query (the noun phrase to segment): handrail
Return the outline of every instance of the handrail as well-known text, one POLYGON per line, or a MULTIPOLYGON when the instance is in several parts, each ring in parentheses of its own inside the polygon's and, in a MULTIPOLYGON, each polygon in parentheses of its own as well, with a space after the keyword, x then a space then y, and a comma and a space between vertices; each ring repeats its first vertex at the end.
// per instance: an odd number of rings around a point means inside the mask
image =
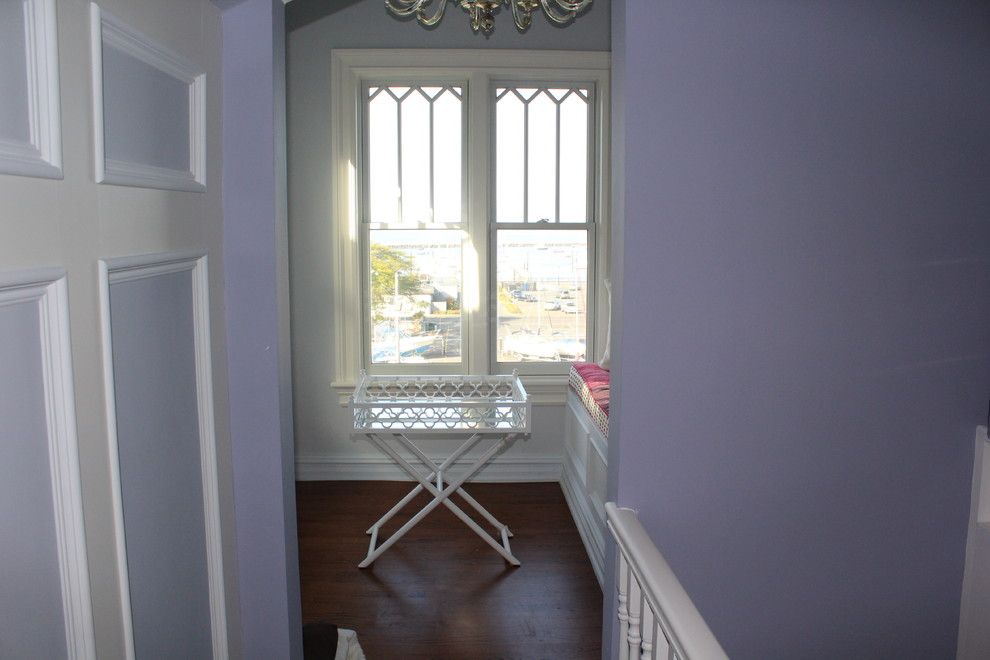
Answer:
POLYGON ((635 658, 670 657, 682 660, 722 660, 728 657, 672 570, 639 521, 636 512, 627 508, 619 508, 611 501, 605 504, 608 526, 620 549, 617 587, 619 594, 619 617, 623 634, 620 640, 620 658, 635 658), (655 655, 656 650, 668 648, 673 654, 655 655))

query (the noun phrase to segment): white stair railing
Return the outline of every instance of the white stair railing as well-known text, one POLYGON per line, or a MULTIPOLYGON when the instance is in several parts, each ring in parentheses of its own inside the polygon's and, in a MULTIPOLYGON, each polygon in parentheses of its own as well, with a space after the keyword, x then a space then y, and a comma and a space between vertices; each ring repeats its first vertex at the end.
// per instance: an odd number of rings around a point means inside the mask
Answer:
POLYGON ((619 507, 610 502, 605 504, 608 527, 616 541, 619 550, 617 578, 620 660, 719 660, 728 658, 724 651, 666 561, 642 526, 633 510, 619 507))

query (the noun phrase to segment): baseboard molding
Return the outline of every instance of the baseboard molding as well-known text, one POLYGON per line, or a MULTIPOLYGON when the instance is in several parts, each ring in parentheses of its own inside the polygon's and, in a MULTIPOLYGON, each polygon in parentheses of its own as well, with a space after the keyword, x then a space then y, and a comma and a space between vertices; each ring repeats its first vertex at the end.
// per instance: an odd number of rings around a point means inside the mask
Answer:
POLYGON ((560 481, 564 496, 583 542, 600 586, 604 589, 604 542, 602 528, 595 515, 589 498, 585 496, 579 481, 575 475, 573 465, 566 457, 560 481))
MULTIPOLYGON (((296 481, 411 481, 406 473, 385 456, 352 457, 296 456, 296 481)), ((498 456, 471 480, 477 482, 516 483, 523 482, 559 482, 563 472, 561 459, 554 457, 537 457, 533 458, 498 456)), ((468 458, 454 464, 453 475, 469 465, 474 459, 468 458)))

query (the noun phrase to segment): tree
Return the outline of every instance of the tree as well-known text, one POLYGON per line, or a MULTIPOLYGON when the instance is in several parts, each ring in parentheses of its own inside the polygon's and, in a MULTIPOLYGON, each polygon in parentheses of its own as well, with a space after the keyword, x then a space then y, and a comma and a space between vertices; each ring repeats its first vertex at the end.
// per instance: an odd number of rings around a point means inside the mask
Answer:
POLYGON ((381 244, 372 244, 371 249, 370 261, 371 269, 371 306, 375 322, 381 321, 383 317, 379 311, 385 302, 386 298, 391 299, 395 293, 395 275, 399 273, 398 290, 399 295, 410 295, 418 292, 421 281, 421 277, 416 268, 412 258, 399 250, 381 244))

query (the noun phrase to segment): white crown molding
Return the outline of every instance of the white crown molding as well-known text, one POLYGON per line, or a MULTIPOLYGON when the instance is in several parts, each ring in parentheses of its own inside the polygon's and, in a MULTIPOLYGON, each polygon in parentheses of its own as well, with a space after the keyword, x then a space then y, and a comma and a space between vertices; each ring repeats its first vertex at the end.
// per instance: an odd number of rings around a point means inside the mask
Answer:
POLYGON ((158 44, 105 11, 94 2, 90 5, 91 25, 92 88, 94 131, 95 180, 99 183, 202 193, 206 188, 206 98, 205 75, 192 62, 158 44), (103 49, 109 45, 187 85, 189 93, 189 167, 185 170, 158 167, 145 163, 125 162, 108 158, 106 152, 103 77, 103 49))
POLYGON ((607 52, 549 50, 523 50, 507 49, 497 51, 496 56, 490 51, 475 49, 333 49, 330 57, 337 60, 337 65, 357 72, 359 76, 376 77, 395 75, 397 69, 417 68, 462 70, 466 68, 478 68, 496 72, 500 76, 507 76, 514 80, 525 80, 531 77, 545 77, 547 71, 554 72, 556 79, 561 79, 560 72, 569 70, 609 72, 611 65, 611 54, 607 52))
POLYGON ((55 0, 25 0, 25 58, 27 63, 28 103, 28 116, 29 138, 27 142, 0 140, 0 173, 46 178, 62 179, 62 169, 56 9, 55 0))
POLYGON ((110 450, 116 548, 125 641, 125 653, 128 660, 133 660, 135 655, 132 612, 130 602, 116 418, 110 309, 110 285, 187 271, 191 271, 199 436, 212 640, 214 658, 228 658, 226 602, 223 578, 223 563, 213 393, 207 256, 201 253, 174 252, 170 253, 100 260, 99 267, 104 390, 110 450))
POLYGON ((49 476, 53 503, 67 654, 71 660, 94 660, 96 656, 83 516, 74 402, 74 388, 71 358, 67 285, 64 271, 57 269, 28 271, 0 278, 0 306, 22 303, 35 303, 38 310, 45 404, 48 433, 49 476))

